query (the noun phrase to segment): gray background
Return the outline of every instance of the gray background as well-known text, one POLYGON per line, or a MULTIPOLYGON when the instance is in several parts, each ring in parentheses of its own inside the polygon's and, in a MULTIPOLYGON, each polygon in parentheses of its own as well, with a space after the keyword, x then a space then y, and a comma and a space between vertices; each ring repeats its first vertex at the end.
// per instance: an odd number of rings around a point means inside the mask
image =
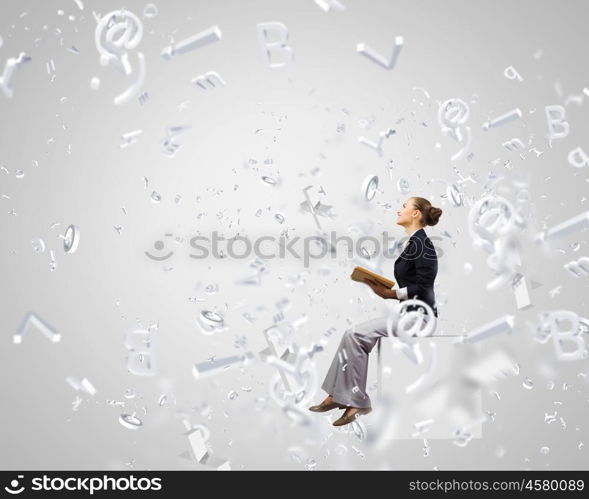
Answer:
MULTIPOLYGON (((583 48, 589 45, 586 2, 399 2, 342 0, 347 10, 325 13, 312 1, 158 2, 158 16, 144 20, 144 37, 130 56, 135 68, 137 50, 146 54, 148 102, 115 106, 112 101, 133 79, 100 64, 94 40, 95 16, 121 8, 117 2, 85 0, 82 12, 73 1, 47 2, 1 2, 0 64, 23 51, 33 59, 13 73, 14 98, 0 97, 0 165, 0 183, 2 343, 0 347, 0 467, 8 469, 209 469, 177 458, 188 449, 183 420, 209 427, 211 451, 238 469, 587 469, 587 360, 558 363, 551 345, 534 342, 526 323, 547 309, 586 310, 587 280, 570 277, 562 264, 587 254, 586 231, 562 238, 544 252, 530 241, 536 232, 587 210, 587 167, 577 170, 566 163, 570 149, 587 146, 586 105, 566 100, 589 84, 583 48), (280 299, 291 301, 285 320, 307 319, 296 333, 296 343, 307 347, 335 327, 324 350, 314 357, 318 379, 322 380, 342 333, 354 323, 382 314, 387 304, 347 276, 357 262, 342 253, 304 265, 301 259, 270 260, 260 286, 236 285, 236 279, 250 275, 252 258, 192 260, 188 238, 216 230, 227 235, 276 236, 287 227, 291 236, 315 235, 313 218, 299 208, 306 185, 323 186, 322 203, 333 206, 338 216, 321 219, 323 228, 344 235, 359 223, 375 236, 385 230, 401 239, 405 230, 395 225, 396 211, 406 197, 395 187, 399 178, 407 178, 413 195, 424 196, 445 211, 438 226, 426 229, 442 253, 436 285, 442 333, 459 335, 506 314, 516 315, 516 330, 512 336, 487 340, 481 349, 508 349, 521 367, 520 373, 482 391, 482 408, 496 415, 465 448, 448 439, 429 439, 430 454, 423 456, 423 439, 394 439, 377 453, 351 433, 331 427, 329 418, 312 414, 312 427, 294 426, 267 394, 274 368, 260 363, 197 382, 190 371, 194 363, 238 353, 234 342, 244 336, 249 350, 257 352, 266 346, 262 331, 272 324, 280 299), (485 291, 492 276, 484 253, 473 246, 467 227, 468 207, 484 194, 485 179, 491 174, 504 176, 496 191, 513 202, 517 191, 513 180, 526 179, 530 196, 522 259, 534 307, 518 312, 511 290, 485 291), (449 161, 460 145, 441 133, 437 118, 438 103, 457 97, 469 103, 473 157, 449 161), (125 332, 155 324, 157 375, 137 377, 126 371, 125 332), (258 44, 256 23, 279 20, 287 26, 295 62, 285 68, 269 69, 258 44), (165 61, 159 52, 173 40, 179 40, 218 24, 223 34, 221 41, 165 61), (19 346, 11 338, 28 311, 33 311, 61 332, 61 342, 54 344, 30 329, 19 346), (570 135, 548 144, 544 105, 566 105, 570 135), (389 72, 355 52, 359 41, 388 56, 397 35, 406 42, 394 68, 389 72), (456 183, 458 170, 464 177, 475 173, 480 182, 463 184, 467 206, 452 207, 438 178, 456 183), (214 336, 203 335, 194 322, 203 309, 221 312, 230 328, 214 336), (192 125, 173 159, 160 152, 166 126, 192 125), (70 223, 81 227, 81 244, 75 254, 64 254, 60 237, 70 223), (189 80, 208 71, 217 71, 228 85, 201 92, 189 80), (484 133, 481 124, 518 106, 523 112, 520 120, 484 133), (107 403, 124 400, 127 413, 136 410, 144 426, 135 432, 118 424, 120 408, 107 403), (359 198, 363 179, 370 174, 380 175, 380 190, 370 204, 359 198), (383 157, 357 141, 361 135, 373 140, 388 127, 397 133, 383 142, 383 157), (64 377, 88 378, 98 391, 94 397, 72 390, 64 377), (175 254, 163 263, 145 257, 159 239, 175 254), (525 160, 500 145, 515 136, 526 144, 525 160), (142 128, 137 142, 121 150, 121 134, 142 128), (505 79, 502 71, 512 64, 524 78, 522 82, 505 79), (279 175, 282 183, 272 188, 259 180, 262 174, 279 175), (35 254, 30 243, 35 236, 44 239, 47 251, 35 254), (556 411, 567 423, 544 423, 544 414, 556 411), (162 393, 177 402, 162 408, 157 403, 162 393), (94 75, 102 80, 99 91, 89 89, 94 75), (535 382, 532 391, 521 386, 526 375, 535 382), (49 249, 55 252, 57 268, 50 271, 49 249), (76 394, 84 399, 77 411, 71 410, 76 394), (53 82, 46 66, 52 59, 56 68, 53 82), (154 189, 163 197, 158 204, 149 199, 154 189), (256 317, 253 325, 242 319, 244 311, 256 317), (274 220, 276 211, 286 215, 284 225, 274 220), (214 295, 203 292, 211 284, 219 286, 214 295), (136 390, 136 399, 124 398, 128 389, 136 390), (233 389, 240 395, 231 401, 226 395, 233 389)), ((393 399, 407 384, 385 341, 385 390, 393 399)), ((125 7, 140 17, 146 2, 127 1, 125 7)), ((392 277, 392 259, 380 271, 392 277)), ((319 388, 312 398, 319 402, 325 395, 319 388)))

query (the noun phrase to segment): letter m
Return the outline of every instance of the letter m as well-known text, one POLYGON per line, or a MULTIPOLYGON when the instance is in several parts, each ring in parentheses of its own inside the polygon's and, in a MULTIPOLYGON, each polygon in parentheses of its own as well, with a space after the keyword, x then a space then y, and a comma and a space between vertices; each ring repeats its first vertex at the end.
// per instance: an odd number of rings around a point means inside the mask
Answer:
POLYGON ((589 257, 584 256, 575 261, 574 260, 564 265, 564 268, 568 271, 575 277, 579 277, 589 275, 589 257))

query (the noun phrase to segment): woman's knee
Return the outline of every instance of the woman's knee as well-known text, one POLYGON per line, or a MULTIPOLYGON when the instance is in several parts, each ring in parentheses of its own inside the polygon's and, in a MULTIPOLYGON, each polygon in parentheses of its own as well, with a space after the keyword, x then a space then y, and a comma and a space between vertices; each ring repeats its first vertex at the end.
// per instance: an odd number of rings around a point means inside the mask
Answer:
POLYGON ((357 332, 353 329, 349 329, 345 331, 342 339, 342 343, 344 343, 344 344, 357 341, 357 332))
POLYGON ((353 328, 346 330, 344 334, 344 340, 349 342, 350 341, 356 342, 356 343, 360 342, 363 337, 363 333, 353 328))

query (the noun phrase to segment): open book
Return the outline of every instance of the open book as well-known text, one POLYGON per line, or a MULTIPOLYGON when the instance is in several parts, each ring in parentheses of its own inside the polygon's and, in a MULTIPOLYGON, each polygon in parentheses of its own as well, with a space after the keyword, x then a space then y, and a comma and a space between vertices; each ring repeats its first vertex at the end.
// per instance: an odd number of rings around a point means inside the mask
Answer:
POLYGON ((352 280, 360 282, 365 282, 365 279, 368 278, 379 282, 389 289, 395 285, 395 282, 384 277, 369 270, 362 267, 356 266, 350 276, 352 280))

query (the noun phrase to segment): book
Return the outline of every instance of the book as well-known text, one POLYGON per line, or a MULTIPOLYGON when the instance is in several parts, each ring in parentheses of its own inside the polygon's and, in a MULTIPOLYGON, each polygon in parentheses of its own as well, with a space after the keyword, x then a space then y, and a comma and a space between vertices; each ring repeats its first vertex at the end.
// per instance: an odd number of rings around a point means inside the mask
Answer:
POLYGON ((356 266, 353 270, 351 275, 351 279, 358 282, 365 282, 366 278, 374 280, 382 284, 386 287, 390 289, 395 285, 395 282, 384 277, 360 266, 356 266))

